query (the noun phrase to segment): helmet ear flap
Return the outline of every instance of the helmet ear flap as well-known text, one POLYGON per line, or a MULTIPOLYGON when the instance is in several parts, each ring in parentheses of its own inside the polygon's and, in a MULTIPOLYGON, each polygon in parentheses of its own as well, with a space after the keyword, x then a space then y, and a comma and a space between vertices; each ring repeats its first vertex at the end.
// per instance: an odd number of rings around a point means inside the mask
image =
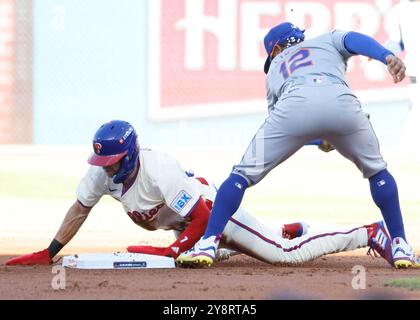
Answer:
POLYGON ((120 160, 120 169, 117 174, 113 177, 113 182, 116 184, 123 183, 127 178, 132 171, 133 170, 127 170, 130 163, 128 154, 120 160))
POLYGON ((139 155, 139 147, 137 141, 137 137, 135 137, 133 148, 120 160, 120 168, 117 174, 114 176, 113 180, 114 184, 123 183, 133 171, 135 168, 139 155))

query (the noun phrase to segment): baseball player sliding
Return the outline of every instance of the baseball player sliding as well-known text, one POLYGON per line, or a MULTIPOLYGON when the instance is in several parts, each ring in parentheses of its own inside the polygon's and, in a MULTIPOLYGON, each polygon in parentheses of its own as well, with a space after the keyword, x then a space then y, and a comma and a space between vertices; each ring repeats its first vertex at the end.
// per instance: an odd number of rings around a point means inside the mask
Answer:
MULTIPOLYGON (((355 55, 363 55, 380 61, 386 64, 395 84, 401 81, 405 78, 405 66, 401 60, 370 37, 356 32, 333 31, 310 40, 305 40, 304 31, 288 22, 273 27, 263 40, 268 55, 264 68, 267 75, 266 82, 269 115, 255 136, 238 165, 234 166, 233 171, 221 186, 217 194, 209 221, 204 235, 192 249, 178 257, 178 263, 185 266, 207 267, 212 265, 217 247, 226 224, 239 207, 246 189, 262 180, 272 169, 287 159, 309 141, 318 138, 328 140, 340 154, 352 161, 369 181, 373 200, 380 209, 391 237, 392 241, 380 241, 381 237, 372 239, 373 248, 393 266, 400 268, 420 266, 417 258, 406 240, 396 183, 380 153, 378 140, 370 123, 363 113, 360 103, 345 81, 345 73, 348 59, 355 55)), ((311 246, 312 239, 304 245, 311 246)))
MULTIPOLYGON (((141 246, 128 246, 127 251, 174 257, 178 257, 180 253, 191 248, 204 233, 216 193, 216 188, 203 178, 195 178, 185 172, 174 158, 162 152, 139 148, 136 131, 127 121, 112 121, 100 126, 93 139, 93 153, 87 161, 92 165, 80 182, 77 191, 77 200, 70 208, 60 228, 48 248, 38 252, 14 258, 6 262, 7 265, 17 265, 51 264, 54 256, 72 239, 88 216, 91 210, 103 195, 109 195, 120 202, 128 215, 136 224, 148 230, 162 229, 175 231, 178 235, 177 240, 167 247, 141 246)), ((305 225, 298 223, 286 225, 283 230, 284 237, 262 224, 242 209, 238 208, 227 224, 221 238, 221 244, 228 248, 248 255, 269 263, 299 263, 311 260, 325 254, 368 246, 373 246, 376 238, 380 236, 383 241, 391 241, 382 222, 339 232, 300 236, 305 233, 305 225)))

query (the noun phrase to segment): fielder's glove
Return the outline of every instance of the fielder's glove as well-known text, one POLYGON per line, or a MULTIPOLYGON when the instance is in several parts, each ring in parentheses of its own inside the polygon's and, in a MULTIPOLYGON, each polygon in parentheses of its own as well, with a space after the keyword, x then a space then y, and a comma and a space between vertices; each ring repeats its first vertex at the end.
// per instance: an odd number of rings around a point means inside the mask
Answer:
POLYGON ((327 140, 322 140, 321 144, 318 145, 318 148, 323 151, 325 152, 329 152, 335 150, 334 146, 330 144, 327 140))
POLYGON ((44 249, 44 250, 37 252, 17 257, 10 259, 5 262, 5 264, 9 266, 16 265, 51 265, 53 262, 49 255, 48 250, 49 249, 44 249))

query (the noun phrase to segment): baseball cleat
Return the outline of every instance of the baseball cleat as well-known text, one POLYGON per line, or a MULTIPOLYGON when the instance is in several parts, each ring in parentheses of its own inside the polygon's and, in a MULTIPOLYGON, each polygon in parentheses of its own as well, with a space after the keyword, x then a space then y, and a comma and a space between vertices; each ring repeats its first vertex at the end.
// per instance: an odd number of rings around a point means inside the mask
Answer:
POLYGON ((370 247, 367 254, 371 256, 371 251, 373 251, 374 255, 377 253, 382 257, 392 266, 394 266, 393 256, 391 248, 392 246, 392 242, 385 225, 384 221, 381 221, 368 225, 363 226, 367 229, 368 237, 368 246, 370 247))
POLYGON ((188 268, 210 268, 214 262, 212 258, 203 255, 200 255, 192 257, 187 257, 183 256, 183 257, 179 256, 176 260, 176 264, 181 267, 188 268))
POLYGON ((413 268, 420 268, 420 263, 419 258, 417 258, 414 252, 407 242, 403 238, 397 237, 392 240, 392 251, 393 265, 398 269, 413 268))
POLYGON ((289 240, 305 235, 308 231, 309 225, 304 222, 295 222, 297 223, 285 224, 284 225, 282 229, 282 237, 286 239, 291 239, 289 240))
POLYGON ((201 238, 194 246, 194 247, 178 256, 176 260, 176 264, 181 267, 198 268, 207 268, 211 267, 213 263, 216 259, 216 253, 220 237, 212 236, 205 239, 201 238))

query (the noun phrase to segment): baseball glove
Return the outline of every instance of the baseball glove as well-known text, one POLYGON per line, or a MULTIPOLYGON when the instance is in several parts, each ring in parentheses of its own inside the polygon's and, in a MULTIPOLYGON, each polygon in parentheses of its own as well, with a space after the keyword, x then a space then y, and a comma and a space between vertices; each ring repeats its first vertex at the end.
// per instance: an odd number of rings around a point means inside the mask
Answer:
POLYGON ((327 140, 322 140, 321 144, 318 145, 318 148, 323 151, 325 152, 329 152, 335 150, 334 146, 330 144, 327 140))

